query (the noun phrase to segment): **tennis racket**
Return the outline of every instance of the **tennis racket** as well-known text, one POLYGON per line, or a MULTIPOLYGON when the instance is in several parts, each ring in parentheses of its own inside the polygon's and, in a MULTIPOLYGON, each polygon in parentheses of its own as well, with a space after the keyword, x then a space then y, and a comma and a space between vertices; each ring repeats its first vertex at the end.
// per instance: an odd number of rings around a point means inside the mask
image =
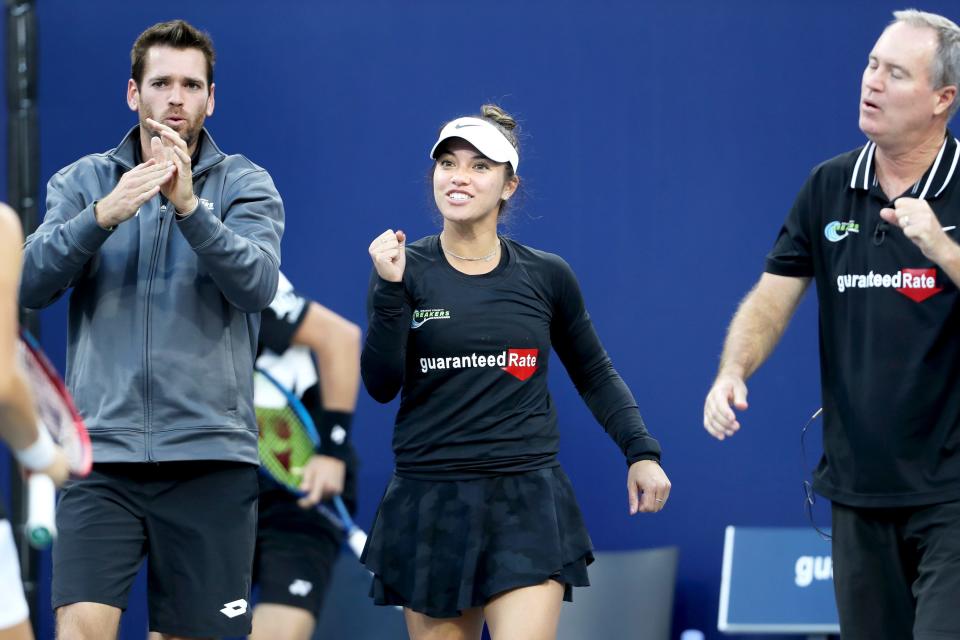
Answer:
MULTIPOLYGON (((62 448, 66 456, 71 474, 76 477, 87 476, 92 466, 92 448, 87 430, 62 379, 44 354, 35 338, 25 330, 21 329, 19 344, 19 359, 32 393, 38 420, 38 428, 46 428, 53 441, 62 448)), ((48 476, 33 472, 28 479, 28 515, 25 527, 28 541, 36 548, 46 548, 56 536, 55 515, 55 486, 48 476)))
MULTIPOLYGON (((302 479, 303 468, 314 454, 320 438, 312 419, 297 396, 264 370, 257 368, 254 379, 255 410, 259 427, 258 446, 262 472, 295 495, 302 497, 304 493, 299 489, 302 479)), ((314 508, 345 534, 347 543, 355 555, 359 558, 366 542, 367 536, 353 521, 340 496, 334 496, 329 502, 331 506, 321 503, 314 508)))

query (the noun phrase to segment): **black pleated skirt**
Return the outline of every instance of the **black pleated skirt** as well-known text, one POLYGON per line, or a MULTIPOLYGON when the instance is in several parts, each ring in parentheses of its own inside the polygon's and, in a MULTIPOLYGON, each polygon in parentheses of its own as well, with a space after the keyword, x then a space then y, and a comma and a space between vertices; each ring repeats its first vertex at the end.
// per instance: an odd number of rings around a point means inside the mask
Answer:
POLYGON ((589 586, 586 566, 593 561, 592 546, 570 482, 560 466, 528 472, 464 481, 427 481, 394 476, 385 493, 372 526, 362 560, 374 574, 370 595, 378 605, 400 605, 433 617, 456 617, 468 608, 483 606, 495 595, 514 588, 536 585, 553 578, 565 586, 565 600, 571 601, 573 586, 589 586))

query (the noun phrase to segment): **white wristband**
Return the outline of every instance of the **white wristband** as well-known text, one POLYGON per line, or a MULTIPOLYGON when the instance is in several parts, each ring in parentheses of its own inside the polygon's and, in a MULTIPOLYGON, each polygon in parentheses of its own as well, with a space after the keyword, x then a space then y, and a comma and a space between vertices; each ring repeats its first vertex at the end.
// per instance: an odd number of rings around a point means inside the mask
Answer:
POLYGON ((53 462, 56 455, 56 447, 50 435, 45 426, 38 424, 38 439, 31 445, 23 449, 13 452, 21 465, 32 471, 38 471, 48 468, 53 462))

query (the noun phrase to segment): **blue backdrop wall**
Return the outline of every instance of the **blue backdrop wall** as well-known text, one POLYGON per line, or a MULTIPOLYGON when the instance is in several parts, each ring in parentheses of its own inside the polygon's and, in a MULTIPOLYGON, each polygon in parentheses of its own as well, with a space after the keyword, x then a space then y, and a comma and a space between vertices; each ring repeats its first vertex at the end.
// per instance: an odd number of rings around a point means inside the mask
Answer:
MULTIPOLYGON (((520 119, 523 129, 523 207, 512 214, 509 232, 520 241, 565 256, 581 279, 588 306, 613 361, 636 395, 649 426, 664 446, 663 464, 675 485, 669 507, 659 515, 628 517, 622 457, 587 412, 559 364, 553 368, 553 390, 562 420, 562 461, 572 478, 597 548, 605 551, 677 544, 681 552, 674 628, 716 629, 723 529, 727 524, 804 526, 800 482, 815 460, 800 461, 799 429, 819 403, 815 303, 809 295, 776 354, 750 383, 750 408, 739 436, 721 444, 704 434, 701 413, 728 320, 762 269, 763 257, 809 169, 821 160, 863 143, 856 124, 860 74, 873 42, 899 5, 888 0, 783 2, 686 0, 635 2, 627 0, 455 3, 435 1, 261 2, 249 0, 149 3, 38 1, 41 64, 40 107, 43 179, 84 154, 113 147, 135 121, 124 101, 131 43, 143 27, 180 16, 211 32, 217 47, 216 112, 207 125, 224 151, 242 153, 271 171, 287 207, 282 269, 300 289, 363 326, 368 241, 387 227, 402 228, 414 239, 438 229, 427 185, 428 151, 441 122, 495 100, 520 119)), ((391 471, 390 434, 395 405, 378 406, 363 394, 357 414, 356 441, 363 460, 360 522, 367 525, 391 471)), ((61 364, 66 323, 61 302, 43 314, 43 342, 61 364)), ((957 17, 955 2, 932 0, 922 8, 957 17)), ((648 585, 637 576, 637 598, 648 585)))

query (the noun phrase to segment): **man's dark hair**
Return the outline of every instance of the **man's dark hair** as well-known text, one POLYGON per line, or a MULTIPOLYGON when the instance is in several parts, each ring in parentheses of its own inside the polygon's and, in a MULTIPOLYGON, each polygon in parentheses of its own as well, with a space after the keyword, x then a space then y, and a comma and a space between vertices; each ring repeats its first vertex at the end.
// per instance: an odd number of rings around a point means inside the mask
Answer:
POLYGON ((193 48, 201 51, 206 59, 207 69, 207 79, 208 91, 213 82, 213 70, 215 62, 215 53, 212 40, 209 35, 183 20, 177 20, 159 23, 150 27, 138 36, 131 51, 131 77, 139 87, 142 82, 147 52, 152 46, 166 46, 180 50, 193 48))

